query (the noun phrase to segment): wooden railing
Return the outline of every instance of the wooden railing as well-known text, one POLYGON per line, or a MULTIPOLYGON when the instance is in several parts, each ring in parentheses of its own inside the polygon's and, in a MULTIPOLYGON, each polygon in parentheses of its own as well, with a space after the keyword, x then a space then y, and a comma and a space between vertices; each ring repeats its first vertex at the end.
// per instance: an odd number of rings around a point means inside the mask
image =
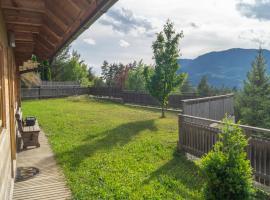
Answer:
MULTIPOLYGON (((218 135, 220 132, 220 130, 217 126, 223 123, 221 121, 213 120, 189 115, 179 114, 179 150, 189 153, 195 156, 200 157, 205 154, 209 152, 218 139, 218 135)), ((270 186, 270 130, 266 129, 248 126, 240 125, 240 126, 249 139, 249 145, 247 149, 247 154, 253 168, 256 181, 267 186, 270 186)))

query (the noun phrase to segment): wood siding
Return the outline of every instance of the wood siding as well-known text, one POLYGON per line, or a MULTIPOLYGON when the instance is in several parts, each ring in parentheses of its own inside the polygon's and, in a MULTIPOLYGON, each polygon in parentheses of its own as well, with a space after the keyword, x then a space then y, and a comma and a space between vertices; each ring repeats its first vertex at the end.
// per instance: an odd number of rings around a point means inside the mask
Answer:
POLYGON ((12 191, 14 180, 16 164, 15 159, 16 159, 15 138, 15 127, 14 114, 16 111, 18 104, 17 86, 16 73, 16 69, 14 60, 13 51, 8 45, 7 33, 5 25, 3 19, 2 12, 0 9, 0 43, 3 53, 3 63, 0 67, 3 69, 3 73, 1 77, 0 77, 3 81, 3 92, 4 90, 3 99, 3 117, 3 127, 0 134, 0 199, 5 200, 10 199, 12 191))

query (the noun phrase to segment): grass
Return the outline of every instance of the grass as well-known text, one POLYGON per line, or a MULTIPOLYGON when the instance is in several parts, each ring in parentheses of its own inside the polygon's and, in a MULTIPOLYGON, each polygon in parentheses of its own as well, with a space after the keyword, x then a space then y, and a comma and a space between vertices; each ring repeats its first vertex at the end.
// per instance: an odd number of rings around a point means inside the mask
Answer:
POLYGON ((83 98, 67 98, 65 99, 55 99, 34 101, 23 101, 23 109, 24 115, 32 115, 37 116, 40 124, 47 135, 57 159, 64 172, 68 184, 72 191, 74 199, 194 199, 202 199, 202 194, 201 190, 203 182, 203 178, 199 175, 197 166, 193 162, 189 161, 182 155, 176 153, 177 131, 177 118, 176 114, 168 114, 166 119, 159 119, 160 113, 155 111, 135 108, 107 102, 100 102, 83 98))

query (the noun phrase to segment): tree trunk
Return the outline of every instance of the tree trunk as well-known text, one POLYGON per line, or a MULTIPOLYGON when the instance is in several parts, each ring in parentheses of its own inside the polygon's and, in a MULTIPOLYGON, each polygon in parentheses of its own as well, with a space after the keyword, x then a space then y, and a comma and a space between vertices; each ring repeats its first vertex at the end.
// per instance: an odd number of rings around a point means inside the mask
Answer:
POLYGON ((165 118, 164 104, 163 103, 161 109, 162 113, 161 118, 165 118))

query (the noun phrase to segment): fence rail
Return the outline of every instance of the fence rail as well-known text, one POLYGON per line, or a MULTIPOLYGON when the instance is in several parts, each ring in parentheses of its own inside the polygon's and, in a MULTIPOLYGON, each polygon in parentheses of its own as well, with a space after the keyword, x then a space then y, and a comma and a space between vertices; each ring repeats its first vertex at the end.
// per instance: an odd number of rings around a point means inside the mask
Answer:
POLYGON ((76 87, 80 87, 80 83, 75 81, 41 81, 41 82, 40 86, 43 87, 49 86, 50 87, 57 86, 55 87, 64 86, 69 86, 76 87))
MULTIPOLYGON (((218 139, 218 134, 221 132, 217 125, 223 124, 221 121, 213 120, 189 115, 179 114, 179 149, 180 149, 193 155, 199 157, 209 152, 218 139)), ((243 131, 249 138, 249 145, 247 149, 247 154, 253 168, 256 181, 267 186, 270 186, 270 130, 255 127, 240 125, 243 131)))

